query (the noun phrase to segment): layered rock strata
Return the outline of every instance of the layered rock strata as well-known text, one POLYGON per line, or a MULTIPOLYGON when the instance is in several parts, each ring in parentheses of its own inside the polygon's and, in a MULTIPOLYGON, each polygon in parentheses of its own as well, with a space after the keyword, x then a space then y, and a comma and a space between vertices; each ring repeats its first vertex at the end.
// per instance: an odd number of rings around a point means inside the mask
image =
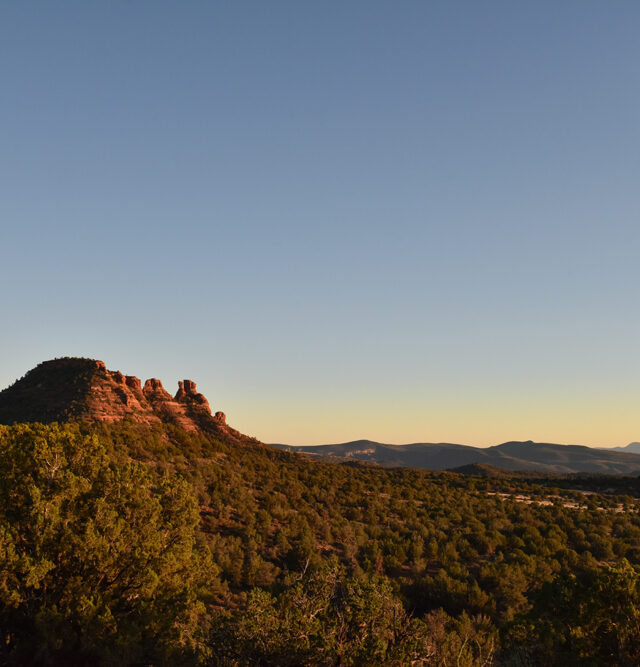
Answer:
POLYGON ((160 380, 155 378, 147 379, 143 386, 138 377, 125 375, 119 371, 109 371, 103 361, 81 358, 64 358, 41 363, 10 387, 0 393, 0 423, 45 422, 77 420, 81 421, 114 423, 126 418, 135 422, 151 425, 163 423, 172 424, 188 431, 204 431, 236 441, 252 440, 227 425, 224 413, 219 411, 212 417, 210 405, 205 396, 197 391, 196 383, 187 379, 179 382, 177 393, 173 396, 165 390, 160 380))

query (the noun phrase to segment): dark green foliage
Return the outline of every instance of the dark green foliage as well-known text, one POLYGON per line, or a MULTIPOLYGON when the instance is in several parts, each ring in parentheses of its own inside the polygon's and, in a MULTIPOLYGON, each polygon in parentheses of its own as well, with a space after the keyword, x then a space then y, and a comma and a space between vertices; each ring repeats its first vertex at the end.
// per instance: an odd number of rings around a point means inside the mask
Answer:
POLYGON ((51 664, 70 662, 77 664, 120 664, 150 659, 161 662, 192 651, 197 646, 197 616, 204 611, 197 594, 210 566, 196 545, 197 507, 189 486, 176 476, 153 476, 140 463, 113 464, 95 436, 81 436, 77 427, 26 425, 0 429, 0 625, 3 641, 1 649, 8 663, 51 664))
POLYGON ((245 598, 241 607, 233 612, 221 613, 215 623, 216 631, 212 637, 213 659, 220 665, 252 665, 261 663, 283 665, 368 665, 447 664, 468 665, 489 664, 494 653, 495 635, 486 619, 462 616, 458 621, 441 612, 430 614, 422 620, 410 618, 387 579, 375 575, 356 577, 347 575, 334 564, 296 577, 287 589, 275 596, 261 590, 253 590, 245 598))
POLYGON ((625 560, 616 566, 582 571, 555 579, 545 584, 536 596, 532 610, 507 629, 507 634, 520 651, 536 664, 545 665, 616 665, 632 667, 640 664, 640 577, 637 570, 625 560))
POLYGON ((594 664, 631 664, 637 658, 636 573, 640 551, 640 523, 635 499, 556 490, 526 479, 472 478, 454 474, 310 462, 301 456, 251 443, 240 446, 170 427, 148 427, 125 421, 116 424, 20 425, 0 429, 0 664, 169 664, 196 662, 215 664, 523 664, 557 664, 555 656, 596 656, 594 664))

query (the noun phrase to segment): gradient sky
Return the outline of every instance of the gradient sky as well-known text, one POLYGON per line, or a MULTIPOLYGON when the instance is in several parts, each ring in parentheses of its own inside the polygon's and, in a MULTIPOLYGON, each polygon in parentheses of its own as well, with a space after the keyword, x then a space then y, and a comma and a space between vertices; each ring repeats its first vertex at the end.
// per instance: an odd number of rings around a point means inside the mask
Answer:
POLYGON ((42 360, 63 356, 95 357, 128 374, 158 378, 173 392, 179 379, 190 377, 235 427, 264 441, 309 444, 368 438, 389 442, 445 441, 487 446, 511 439, 621 446, 640 437, 640 2, 630 1, 373 1, 67 2, 5 2, 0 5, 0 274, 1 285, 0 387, 5 387, 42 360))

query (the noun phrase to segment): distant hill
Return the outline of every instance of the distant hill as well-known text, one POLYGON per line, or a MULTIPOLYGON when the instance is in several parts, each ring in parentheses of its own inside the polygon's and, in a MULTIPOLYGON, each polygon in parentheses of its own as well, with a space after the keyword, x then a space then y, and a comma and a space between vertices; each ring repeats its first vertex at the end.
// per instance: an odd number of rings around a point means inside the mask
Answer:
POLYGON ((609 451, 621 451, 629 453, 640 453, 640 442, 633 442, 623 447, 614 447, 609 451))
POLYGON ((257 441, 227 426, 224 412, 218 411, 213 416, 207 399, 197 391, 195 382, 188 380, 180 381, 177 393, 173 396, 164 389, 160 380, 154 378, 146 380, 143 386, 137 377, 107 370, 103 361, 83 358, 61 358, 41 363, 0 394, 0 425, 27 422, 40 422, 44 423, 76 421, 116 423, 125 419, 150 426, 165 424, 175 426, 191 432, 205 432, 228 441, 236 442, 257 441))
POLYGON ((584 446, 513 441, 486 448, 447 443, 416 443, 404 445, 390 445, 367 440, 359 440, 340 444, 308 446, 273 445, 280 448, 305 454, 313 457, 337 460, 357 460, 397 467, 411 467, 435 470, 450 470, 474 464, 480 464, 510 471, 537 471, 547 473, 569 473, 588 472, 602 474, 640 474, 640 454, 592 448, 584 446))

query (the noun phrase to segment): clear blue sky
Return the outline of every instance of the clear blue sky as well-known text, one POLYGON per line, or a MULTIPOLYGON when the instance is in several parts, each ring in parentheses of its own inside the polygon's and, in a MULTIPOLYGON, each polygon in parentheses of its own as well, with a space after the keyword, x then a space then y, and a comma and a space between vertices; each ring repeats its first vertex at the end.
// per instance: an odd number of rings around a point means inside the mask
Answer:
POLYGON ((485 445, 516 438, 615 446, 640 438, 640 7, 638 1, 353 2, 8 2, 0 4, 0 278, 3 286, 0 334, 0 387, 6 386, 42 360, 65 355, 95 357, 128 374, 159 377, 171 391, 182 377, 191 377, 234 426, 265 441, 307 444, 366 437, 390 442, 449 441, 485 445))

